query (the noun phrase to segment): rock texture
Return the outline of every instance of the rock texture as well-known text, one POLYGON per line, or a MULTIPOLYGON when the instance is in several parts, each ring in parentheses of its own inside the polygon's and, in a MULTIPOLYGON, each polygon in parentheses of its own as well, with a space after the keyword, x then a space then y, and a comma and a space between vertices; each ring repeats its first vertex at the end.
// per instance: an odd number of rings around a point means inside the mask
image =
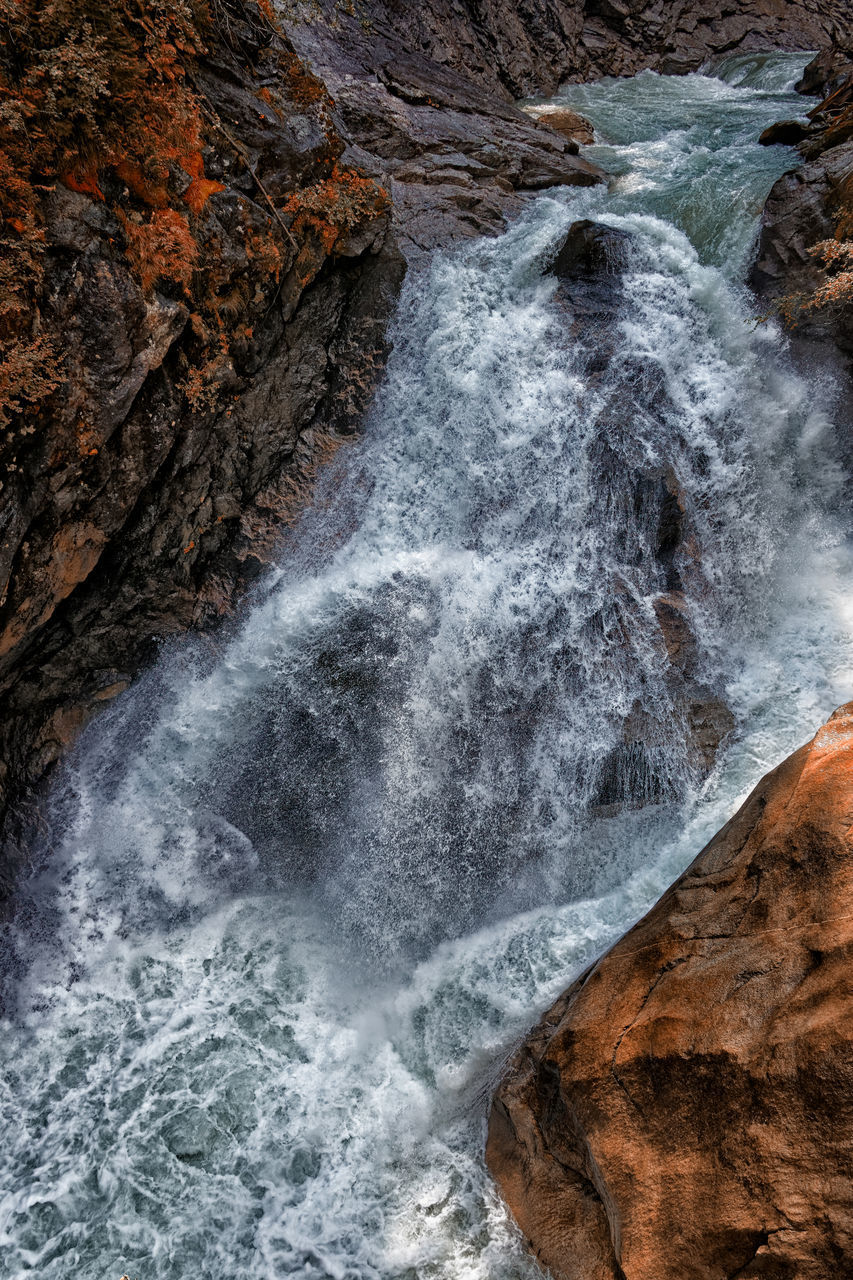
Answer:
MULTIPOLYGON (((767 302, 789 294, 811 294, 826 277, 823 269, 809 251, 816 243, 834 236, 837 218, 838 197, 853 177, 853 141, 825 151, 820 157, 784 175, 774 184, 764 208, 757 257, 751 275, 751 284, 767 302)), ((817 313, 802 318, 801 329, 833 336, 844 345, 852 336, 845 323, 839 327, 835 313, 817 313)))
POLYGON ((773 185, 763 212, 756 259, 749 280, 768 312, 779 306, 795 321, 794 344, 804 359, 820 358, 821 348, 838 351, 848 372, 853 354, 853 307, 848 290, 835 304, 813 308, 802 306, 844 266, 840 261, 828 269, 812 251, 819 242, 848 236, 853 217, 853 63, 848 52, 833 46, 816 57, 798 86, 804 92, 828 94, 809 114, 808 123, 786 120, 767 129, 759 141, 767 145, 796 145, 807 162, 783 176, 773 185))
POLYGON ((520 208, 519 195, 556 185, 590 185, 604 180, 603 172, 577 154, 579 148, 566 137, 541 127, 512 103, 498 81, 486 75, 470 79, 461 49, 467 38, 465 21, 456 24, 453 47, 459 56, 444 58, 425 56, 416 35, 417 23, 425 19, 425 10, 387 13, 381 5, 371 5, 369 23, 338 12, 291 28, 297 50, 319 74, 334 98, 336 126, 350 144, 343 158, 380 181, 391 193, 396 232, 406 253, 429 250, 464 235, 483 235, 502 229, 507 216, 520 208))
POLYGON ((14 417, 0 442, 0 803, 17 802, 6 831, 13 856, 0 873, 0 892, 13 873, 17 826, 28 818, 21 794, 40 780, 92 713, 125 687, 163 638, 220 621, 240 589, 271 556, 276 538, 306 496, 315 468, 358 424, 386 355, 385 326, 406 267, 388 236, 387 198, 366 181, 339 226, 311 211, 334 182, 344 142, 332 130, 324 88, 300 65, 283 35, 262 29, 237 19, 191 68, 193 87, 210 122, 205 151, 207 198, 191 224, 206 266, 184 285, 158 280, 147 288, 132 260, 126 226, 144 226, 149 206, 108 175, 86 192, 57 181, 45 192, 40 210, 44 281, 33 326, 61 342, 62 380, 58 391, 40 406, 14 417))
POLYGON ((758 1276, 783 1280, 826 1280, 853 1270, 853 909, 853 703, 841 708, 809 743, 763 779, 744 805, 647 915, 557 1001, 513 1058, 494 1099, 486 1161, 539 1261, 559 1280, 726 1280, 758 1276))
MULTIPOLYGON (((607 75, 629 75, 647 67, 676 74, 697 68, 707 57, 736 51, 817 49, 841 43, 853 33, 853 20, 846 0, 660 0, 526 0, 512 4, 491 0, 426 0, 414 7, 408 0, 369 0, 350 17, 340 10, 334 15, 342 47, 361 43, 357 28, 366 29, 366 40, 391 52, 403 46, 410 55, 457 71, 491 94, 515 98, 530 94, 550 94, 565 80, 581 81, 607 75)), ((324 2, 320 10, 331 17, 333 9, 324 2)), ((314 16, 306 19, 306 28, 318 25, 314 16)))

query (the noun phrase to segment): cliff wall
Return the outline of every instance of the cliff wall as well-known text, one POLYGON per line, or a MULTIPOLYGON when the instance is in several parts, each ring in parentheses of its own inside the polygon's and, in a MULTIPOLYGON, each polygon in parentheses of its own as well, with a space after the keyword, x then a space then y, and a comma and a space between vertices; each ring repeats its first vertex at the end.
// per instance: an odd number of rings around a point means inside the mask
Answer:
POLYGON ((851 18, 846 0, 624 0, 527 0, 514 5, 494 0, 426 0, 415 7, 406 0, 373 0, 356 7, 352 20, 340 14, 339 29, 344 47, 361 43, 354 28, 361 27, 379 59, 402 46, 409 55, 427 59, 461 73, 485 90, 508 97, 552 93, 561 82, 635 73, 647 67, 673 74, 696 69, 706 58, 734 51, 821 49, 849 35, 851 18))

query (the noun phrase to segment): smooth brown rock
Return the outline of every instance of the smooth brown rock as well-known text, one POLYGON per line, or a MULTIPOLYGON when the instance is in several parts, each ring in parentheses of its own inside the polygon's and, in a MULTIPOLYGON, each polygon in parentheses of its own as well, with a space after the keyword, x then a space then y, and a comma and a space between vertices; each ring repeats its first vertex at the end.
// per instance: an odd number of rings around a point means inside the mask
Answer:
POLYGON ((731 1280, 758 1276, 782 1280, 830 1280, 853 1272, 853 731, 853 702, 841 708, 812 740, 761 781, 749 799, 649 913, 555 1003, 512 1060, 493 1102, 487 1149, 487 1164, 537 1257, 559 1280, 731 1280))
POLYGON ((594 127, 586 117, 571 109, 546 104, 525 106, 521 109, 539 124, 552 130, 573 141, 583 144, 592 144, 595 139, 594 127))

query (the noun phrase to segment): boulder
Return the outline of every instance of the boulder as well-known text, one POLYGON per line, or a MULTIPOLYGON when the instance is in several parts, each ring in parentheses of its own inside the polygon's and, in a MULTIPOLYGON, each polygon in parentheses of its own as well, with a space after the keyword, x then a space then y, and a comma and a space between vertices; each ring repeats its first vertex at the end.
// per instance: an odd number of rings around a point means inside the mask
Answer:
MULTIPOLYGON (((848 189, 853 176, 853 140, 832 147, 799 168, 782 176, 773 186, 763 212, 756 259, 749 280, 766 310, 772 311, 781 298, 811 295, 826 280, 826 273, 811 251, 815 244, 835 236, 839 209, 838 194, 848 189)), ((853 350, 853 308, 848 305, 805 312, 799 319, 794 335, 796 345, 816 340, 836 345, 847 359, 853 350)))
POLYGON ((795 86, 796 92, 809 96, 826 97, 839 88, 848 74, 853 57, 853 52, 850 47, 837 44, 832 44, 821 49, 806 67, 802 76, 795 86))
POLYGON ((727 1280, 759 1276, 783 1280, 822 1280, 853 1273, 853 859, 853 706, 852 702, 838 710, 811 741, 763 779, 742 807, 646 916, 558 999, 512 1058, 492 1104, 486 1156, 492 1174, 540 1262, 559 1280, 727 1280))
POLYGON ((561 278, 571 279, 599 275, 618 275, 623 271, 629 258, 632 239, 630 233, 586 219, 574 222, 570 227, 565 238, 552 263, 552 271, 561 278))
POLYGON ((794 146, 805 139, 814 131, 814 127, 807 122, 799 120, 785 120, 774 123, 762 132, 758 140, 761 145, 779 145, 794 146))
POLYGON ((591 121, 584 116, 570 108, 545 104, 541 105, 528 105, 521 109, 539 124, 550 129, 575 143, 590 144, 595 141, 594 127, 591 121))

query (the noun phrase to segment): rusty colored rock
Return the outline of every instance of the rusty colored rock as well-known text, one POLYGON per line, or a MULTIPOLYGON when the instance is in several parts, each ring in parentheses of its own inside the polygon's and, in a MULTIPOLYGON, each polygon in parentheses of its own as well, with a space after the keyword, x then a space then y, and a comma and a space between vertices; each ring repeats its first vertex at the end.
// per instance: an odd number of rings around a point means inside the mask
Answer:
POLYGON ((595 139, 594 128, 591 121, 572 109, 547 104, 524 106, 522 109, 542 126, 546 127, 577 143, 590 145, 595 139))
POLYGON ((493 1103, 486 1154, 489 1167, 535 1254, 558 1280, 743 1280, 824 1280, 853 1272, 853 835, 853 707, 852 702, 841 708, 810 742, 763 779, 743 806, 646 916, 558 999, 513 1058, 493 1103))

